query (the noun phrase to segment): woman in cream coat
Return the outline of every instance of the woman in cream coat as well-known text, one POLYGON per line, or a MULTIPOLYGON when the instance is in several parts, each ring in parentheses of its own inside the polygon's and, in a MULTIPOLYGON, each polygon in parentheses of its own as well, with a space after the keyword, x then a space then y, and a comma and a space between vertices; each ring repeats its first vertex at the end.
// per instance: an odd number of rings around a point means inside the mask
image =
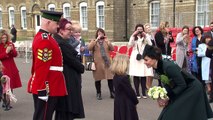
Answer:
POLYGON ((152 45, 152 42, 148 39, 146 39, 146 36, 144 32, 144 28, 142 24, 137 24, 135 28, 135 30, 133 34, 131 36, 128 45, 133 48, 130 58, 130 62, 129 73, 130 76, 133 76, 133 79, 136 92, 137 98, 141 98, 139 91, 139 84, 141 81, 142 92, 142 96, 143 98, 147 98, 146 95, 146 77, 149 76, 153 76, 153 69, 151 68, 146 68, 148 67, 144 64, 144 60, 143 59, 137 60, 136 57, 139 52, 142 56, 143 54, 144 48, 146 44, 152 45))
POLYGON ((188 43, 190 42, 189 39, 190 41, 189 34, 189 28, 188 26, 185 26, 182 28, 182 32, 178 33, 176 39, 176 46, 177 44, 176 51, 176 62, 180 68, 188 69, 187 68, 188 65, 187 64, 188 59, 187 61, 187 53, 186 55, 188 48, 188 43))

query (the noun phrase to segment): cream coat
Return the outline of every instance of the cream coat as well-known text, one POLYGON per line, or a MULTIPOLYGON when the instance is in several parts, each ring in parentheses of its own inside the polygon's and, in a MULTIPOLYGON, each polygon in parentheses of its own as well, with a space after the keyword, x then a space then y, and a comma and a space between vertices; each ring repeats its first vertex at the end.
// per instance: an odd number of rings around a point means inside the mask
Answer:
POLYGON ((183 39, 182 33, 178 33, 176 39, 176 46, 177 44, 176 51, 176 62, 178 65, 178 66, 182 68, 184 60, 184 57, 186 60, 187 56, 186 53, 188 48, 187 44, 183 39))
MULTIPOLYGON (((89 43, 88 48, 91 51, 95 51, 93 52, 94 60, 94 61, 96 69, 97 70, 93 71, 93 78, 96 80, 109 79, 113 79, 113 75, 111 71, 110 72, 109 68, 106 68, 105 65, 104 61, 101 55, 100 48, 100 47, 99 43, 94 40, 93 40, 89 43)), ((110 41, 106 42, 105 40, 103 44, 104 44, 105 51, 110 61, 110 57, 109 52, 114 50, 114 48, 110 41)))
POLYGON ((153 76, 153 68, 149 68, 144 64, 144 60, 142 58, 140 61, 136 60, 136 56, 138 53, 137 46, 137 44, 141 55, 142 53, 143 55, 144 48, 146 44, 152 45, 152 42, 148 39, 143 39, 145 38, 139 39, 135 41, 133 36, 131 36, 128 44, 130 47, 134 47, 133 48, 130 58, 129 73, 129 75, 134 76, 142 77, 149 76, 153 76))

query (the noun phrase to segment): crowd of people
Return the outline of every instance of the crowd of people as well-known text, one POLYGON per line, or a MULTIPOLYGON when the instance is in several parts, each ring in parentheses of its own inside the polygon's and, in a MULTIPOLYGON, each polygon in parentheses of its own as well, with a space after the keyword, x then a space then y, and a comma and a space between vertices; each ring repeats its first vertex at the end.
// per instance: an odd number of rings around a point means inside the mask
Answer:
MULTIPOLYGON (((52 120, 55 111, 55 120, 71 120, 79 118, 85 118, 83 102, 81 91, 82 85, 82 75, 85 71, 85 66, 82 62, 84 52, 88 50, 91 52, 95 67, 92 71, 97 100, 102 100, 101 83, 102 80, 107 80, 109 89, 109 97, 114 99, 114 120, 138 120, 137 105, 140 98, 147 99, 147 92, 152 86, 153 79, 158 79, 158 86, 164 87, 167 92, 168 98, 164 99, 158 99, 157 102, 163 109, 158 119, 161 120, 206 120, 213 117, 213 113, 209 103, 213 102, 213 84, 211 84, 213 78, 212 69, 213 37, 213 22, 210 23, 211 30, 204 34, 202 27, 196 26, 192 29, 194 36, 190 41, 189 26, 183 26, 181 32, 177 34, 176 40, 174 40, 172 33, 169 28, 168 22, 161 22, 159 27, 156 32, 152 32, 150 24, 137 24, 128 42, 128 46, 133 48, 130 56, 123 54, 118 54, 111 60, 109 52, 114 50, 113 45, 107 36, 104 29, 98 28, 94 38, 86 45, 81 36, 81 27, 79 22, 74 20, 70 21, 60 16, 64 13, 53 11, 42 10, 41 28, 35 36, 32 45, 32 54, 33 52, 31 75, 28 85, 28 92, 32 94, 34 105, 34 109, 33 120, 52 120), (171 48, 170 44, 175 42, 176 46, 176 61, 167 58, 171 55, 171 48), (160 75, 167 75, 170 84, 162 83, 160 75), (133 88, 131 84, 131 78, 133 78, 133 88), (207 98, 206 90, 209 95, 209 99, 207 98), (139 88, 141 84, 141 93, 139 88)), ((18 88, 22 86, 18 70, 13 59, 17 56, 17 52, 13 43, 16 39, 16 34, 12 37, 13 42, 10 41, 9 34, 4 30, 0 30, 0 36, 1 40, 0 47, 0 84, 0 101, 3 99, 2 107, 4 107, 6 111, 12 108, 10 102, 13 95, 13 89, 18 88), (9 84, 10 94, 3 92, 7 83, 9 84), (5 75, 10 79, 6 79, 5 75)), ((12 35, 16 31, 13 25, 12 35)))

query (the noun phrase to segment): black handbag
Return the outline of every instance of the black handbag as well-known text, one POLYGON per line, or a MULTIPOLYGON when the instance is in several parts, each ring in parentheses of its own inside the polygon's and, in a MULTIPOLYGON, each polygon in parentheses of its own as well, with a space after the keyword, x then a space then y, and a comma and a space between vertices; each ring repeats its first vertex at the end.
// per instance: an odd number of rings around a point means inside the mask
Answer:
POLYGON ((138 60, 138 61, 142 59, 142 56, 139 52, 136 56, 136 60, 138 60))
POLYGON ((136 60, 140 61, 142 58, 142 56, 139 51, 138 44, 137 46, 138 54, 136 56, 136 60))

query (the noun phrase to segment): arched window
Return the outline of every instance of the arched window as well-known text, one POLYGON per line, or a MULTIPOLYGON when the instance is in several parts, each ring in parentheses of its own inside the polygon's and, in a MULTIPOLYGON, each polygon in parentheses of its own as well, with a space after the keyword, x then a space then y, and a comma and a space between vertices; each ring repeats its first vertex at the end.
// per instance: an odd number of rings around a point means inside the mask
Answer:
POLYGON ((0 29, 2 29, 3 28, 2 23, 2 10, 0 6, 0 29))
POLYGON ((9 22, 10 28, 12 24, 13 26, 15 24, 15 20, 14 7, 9 7, 9 11, 8 9, 9 13, 9 22))
POLYGON ((104 7, 104 2, 102 1, 100 1, 96 3, 96 24, 98 28, 100 28, 104 29, 105 27, 105 22, 104 7))
POLYGON ((208 15, 209 13, 209 0, 197 0, 196 3, 196 25, 203 27, 209 24, 209 22, 208 22, 210 19, 208 15))
POLYGON ((53 4, 49 4, 48 6, 48 10, 53 11, 55 10, 55 5, 53 4))
POLYGON ((71 12, 70 13, 71 9, 71 8, 69 3, 65 3, 64 5, 63 3, 63 11, 64 15, 63 13, 64 18, 69 19, 67 20, 71 20, 71 14, 70 16, 71 12))
POLYGON ((83 30, 87 30, 88 28, 88 18, 87 13, 88 15, 87 10, 87 3, 86 2, 82 2, 81 4, 80 2, 80 23, 82 27, 83 30))
POLYGON ((26 7, 21 7, 21 26, 23 29, 27 29, 27 22, 26 11, 26 7))
POLYGON ((149 14, 150 18, 150 22, 152 27, 157 28, 159 26, 160 16, 160 2, 158 1, 152 1, 154 2, 150 2, 149 14))

